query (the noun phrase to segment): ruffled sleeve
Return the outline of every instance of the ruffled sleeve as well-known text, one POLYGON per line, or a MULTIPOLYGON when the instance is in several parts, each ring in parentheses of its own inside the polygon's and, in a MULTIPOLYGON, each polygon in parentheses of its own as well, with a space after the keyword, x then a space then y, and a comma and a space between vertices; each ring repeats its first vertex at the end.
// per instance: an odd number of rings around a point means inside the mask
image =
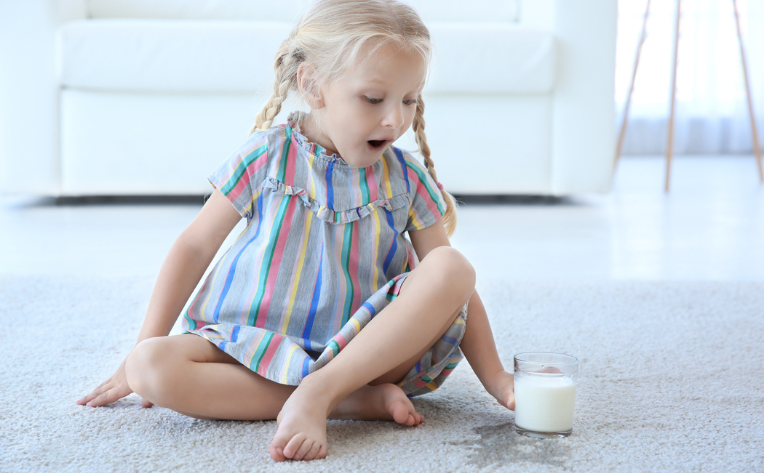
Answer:
POLYGON ((430 226, 440 220, 445 213, 445 201, 436 183, 424 166, 417 161, 413 156, 403 150, 402 152, 407 170, 407 176, 411 201, 406 231, 416 231, 430 226))
POLYGON ((225 195, 242 217, 250 219, 257 213, 256 201, 262 189, 262 184, 267 174, 268 152, 268 142, 266 134, 262 130, 251 134, 241 146, 207 178, 211 184, 225 195))

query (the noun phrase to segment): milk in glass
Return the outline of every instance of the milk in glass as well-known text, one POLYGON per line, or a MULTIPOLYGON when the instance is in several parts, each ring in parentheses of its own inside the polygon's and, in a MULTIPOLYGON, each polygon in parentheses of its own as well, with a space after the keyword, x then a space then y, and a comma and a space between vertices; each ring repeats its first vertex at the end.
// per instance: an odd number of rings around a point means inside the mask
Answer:
POLYGON ((523 429, 538 432, 564 432, 572 429, 576 388, 574 380, 569 377, 553 373, 515 373, 514 383, 515 401, 515 425, 523 429))

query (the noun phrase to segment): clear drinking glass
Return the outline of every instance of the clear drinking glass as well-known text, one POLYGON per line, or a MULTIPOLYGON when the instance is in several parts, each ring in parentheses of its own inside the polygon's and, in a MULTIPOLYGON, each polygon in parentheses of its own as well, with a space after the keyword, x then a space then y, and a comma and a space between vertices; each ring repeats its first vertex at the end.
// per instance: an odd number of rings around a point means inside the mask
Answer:
POLYGON ((547 438, 566 437, 571 434, 572 428, 576 388, 576 377, 578 370, 578 359, 571 355, 555 353, 532 353, 528 352, 514 355, 515 428, 519 434, 537 438, 547 438))

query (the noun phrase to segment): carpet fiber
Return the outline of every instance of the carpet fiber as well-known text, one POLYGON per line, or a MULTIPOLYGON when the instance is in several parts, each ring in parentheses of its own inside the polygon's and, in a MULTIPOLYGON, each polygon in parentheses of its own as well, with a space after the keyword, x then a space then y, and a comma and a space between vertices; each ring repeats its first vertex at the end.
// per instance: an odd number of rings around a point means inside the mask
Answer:
POLYGON ((207 421, 193 419, 164 408, 143 409, 135 393, 107 407, 93 409, 75 405, 75 401, 110 376, 135 343, 154 281, 134 278, 0 278, 0 283, 0 319, 5 327, 0 368, 0 471, 332 471, 656 471, 764 471, 764 284, 751 282, 601 282, 597 283, 493 281, 479 286, 505 367, 511 371, 513 354, 524 351, 555 351, 575 354, 581 361, 573 436, 563 440, 533 440, 514 433, 513 415, 485 392, 467 363, 463 362, 439 391, 413 400, 427 423, 414 429, 387 422, 333 421, 328 422, 329 456, 325 461, 274 463, 266 450, 276 428, 275 422, 207 421))

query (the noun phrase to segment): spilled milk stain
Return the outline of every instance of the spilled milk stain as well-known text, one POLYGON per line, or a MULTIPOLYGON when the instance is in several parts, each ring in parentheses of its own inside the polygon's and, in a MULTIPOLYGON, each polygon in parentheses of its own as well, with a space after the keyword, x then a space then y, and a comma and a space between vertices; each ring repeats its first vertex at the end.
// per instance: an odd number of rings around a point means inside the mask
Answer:
POLYGON ((481 437, 477 440, 468 440, 447 442, 451 445, 470 448, 471 452, 467 464, 477 468, 483 468, 505 464, 529 463, 561 468, 565 466, 570 457, 566 439, 552 439, 548 440, 528 438, 516 433, 514 423, 481 426, 471 429, 481 437))

